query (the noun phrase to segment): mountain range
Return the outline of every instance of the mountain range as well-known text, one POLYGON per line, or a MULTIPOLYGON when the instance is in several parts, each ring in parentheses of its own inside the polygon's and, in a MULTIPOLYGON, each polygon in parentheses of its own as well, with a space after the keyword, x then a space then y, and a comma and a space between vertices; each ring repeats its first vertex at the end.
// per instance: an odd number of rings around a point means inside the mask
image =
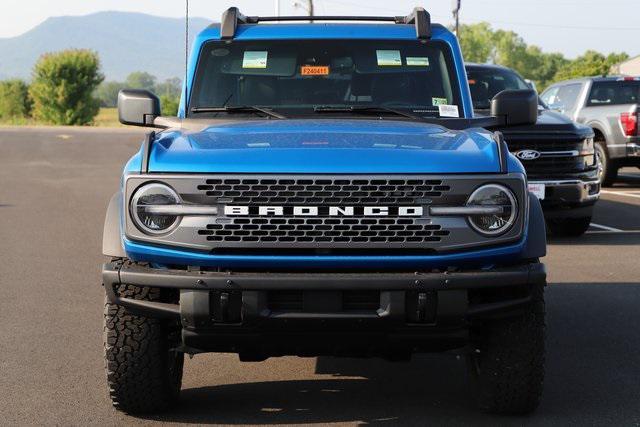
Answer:
MULTIPOLYGON (((72 48, 87 48, 98 52, 101 62, 101 69, 107 80, 124 80, 128 74, 134 71, 147 71, 162 80, 173 77, 181 77, 184 73, 185 25, 184 19, 160 17, 140 13, 120 12, 101 12, 83 16, 72 16, 52 17, 22 35, 10 38, 0 38, 0 79, 15 78, 29 79, 33 65, 42 54, 72 48)), ((196 34, 213 21, 202 18, 191 18, 190 23, 190 44, 196 34)))

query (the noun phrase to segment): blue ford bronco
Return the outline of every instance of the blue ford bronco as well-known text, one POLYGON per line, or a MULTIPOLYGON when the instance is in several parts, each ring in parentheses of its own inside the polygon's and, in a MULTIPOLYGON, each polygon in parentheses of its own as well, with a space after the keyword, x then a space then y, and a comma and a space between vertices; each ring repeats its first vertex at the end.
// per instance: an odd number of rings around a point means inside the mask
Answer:
POLYGON ((195 39, 178 117, 162 117, 157 97, 147 91, 125 90, 119 94, 119 114, 121 123, 155 128, 125 166, 119 191, 111 199, 104 226, 103 253, 111 258, 102 271, 105 292, 104 344, 108 385, 113 406, 128 413, 152 413, 169 407, 179 398, 184 356, 207 352, 236 352, 244 362, 285 355, 367 357, 407 360, 413 353, 455 351, 466 355, 481 410, 522 415, 538 407, 544 375, 544 266, 539 260, 546 253, 545 226, 539 201, 528 192, 524 166, 511 154, 498 129, 536 123, 538 98, 532 90, 508 90, 495 95, 488 116, 475 119, 461 51, 454 35, 441 25, 432 24, 428 12, 418 7, 407 17, 317 17, 314 23, 295 22, 309 18, 245 16, 230 7, 219 24, 209 26, 195 39))

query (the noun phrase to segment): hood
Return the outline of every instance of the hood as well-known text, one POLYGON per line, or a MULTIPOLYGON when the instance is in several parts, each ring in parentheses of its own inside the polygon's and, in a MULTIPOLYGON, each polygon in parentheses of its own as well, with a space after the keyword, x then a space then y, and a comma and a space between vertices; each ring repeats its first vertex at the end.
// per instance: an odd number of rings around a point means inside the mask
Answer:
POLYGON ((497 147, 488 131, 481 129, 471 129, 463 131, 452 131, 437 125, 404 121, 382 120, 322 120, 256 120, 213 123, 198 131, 168 130, 161 133, 153 147, 149 161, 149 172, 254 173, 499 173, 499 158, 497 147))
MULTIPOLYGON (((499 129, 505 136, 524 134, 531 136, 537 136, 537 134, 542 134, 551 136, 556 135, 561 138, 582 140, 593 136, 593 132, 591 128, 573 121, 565 115, 549 109, 539 110, 537 122, 532 125, 517 126, 507 127, 499 129)), ((485 110, 480 110, 475 112, 477 116, 486 116, 489 112, 485 110)))

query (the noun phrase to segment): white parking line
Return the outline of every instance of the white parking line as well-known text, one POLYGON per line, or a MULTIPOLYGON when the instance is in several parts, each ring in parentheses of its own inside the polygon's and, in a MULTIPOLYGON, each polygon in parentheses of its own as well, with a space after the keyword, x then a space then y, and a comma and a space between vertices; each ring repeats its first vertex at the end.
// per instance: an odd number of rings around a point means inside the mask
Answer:
POLYGON ((619 229, 603 225, 592 223, 591 222, 590 226, 596 228, 607 231, 612 232, 624 232, 624 231, 619 229))
POLYGON ((607 194, 611 194, 616 195, 630 197, 636 198, 640 198, 640 194, 635 194, 618 191, 602 190, 601 189, 601 193, 607 194))

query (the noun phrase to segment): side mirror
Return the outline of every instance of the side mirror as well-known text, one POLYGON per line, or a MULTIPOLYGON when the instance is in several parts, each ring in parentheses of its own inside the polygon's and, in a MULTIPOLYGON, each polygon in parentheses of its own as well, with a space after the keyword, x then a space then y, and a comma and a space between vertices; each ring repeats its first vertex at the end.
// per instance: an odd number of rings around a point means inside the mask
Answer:
POLYGON ((161 111, 160 102, 157 96, 147 90, 129 89, 122 89, 118 95, 118 109, 119 121, 123 124, 137 126, 153 126, 154 119, 161 115, 161 111))
POLYGON ((491 102, 491 115, 503 118, 506 126, 527 125, 531 125, 537 123, 538 113, 538 98, 536 92, 532 90, 504 90, 495 95, 491 102))

